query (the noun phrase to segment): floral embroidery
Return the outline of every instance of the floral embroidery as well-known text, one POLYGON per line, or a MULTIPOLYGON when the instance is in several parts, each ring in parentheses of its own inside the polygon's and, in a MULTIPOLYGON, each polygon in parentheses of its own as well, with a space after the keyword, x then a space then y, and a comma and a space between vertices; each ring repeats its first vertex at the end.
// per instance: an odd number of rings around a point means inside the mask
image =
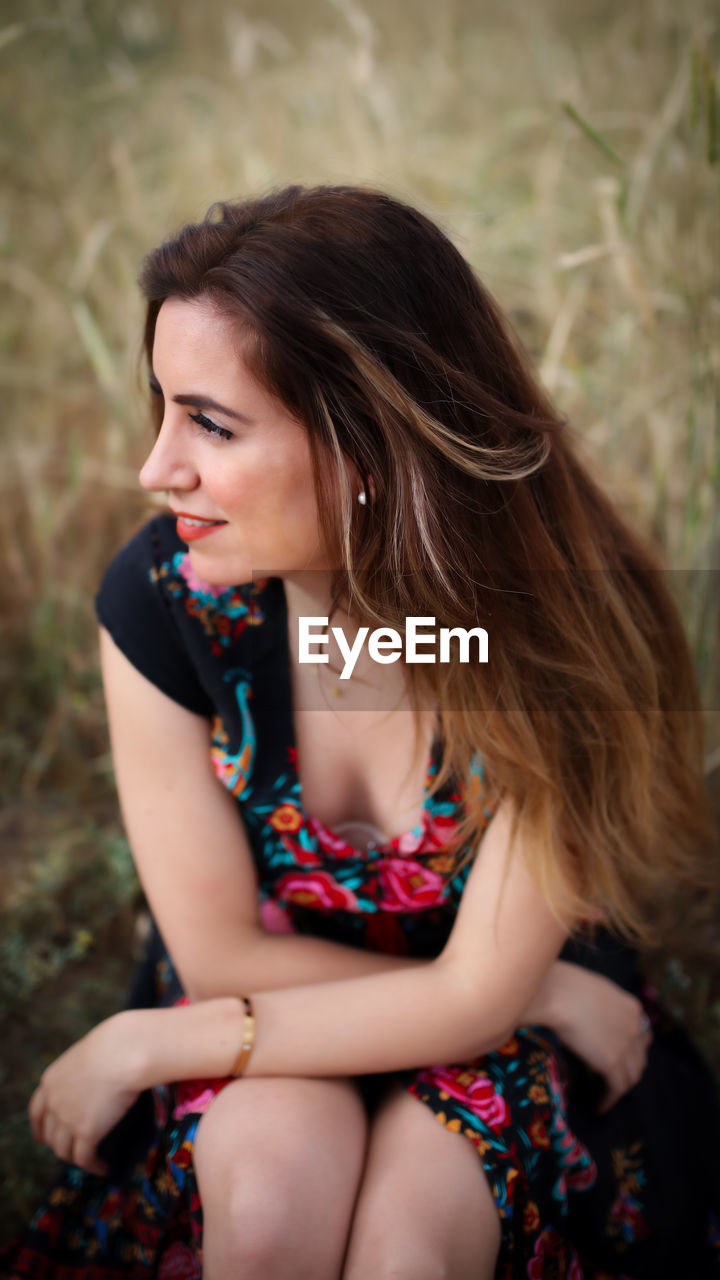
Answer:
POLYGON ((186 613, 200 624, 206 637, 211 640, 211 653, 217 654, 237 641, 247 626, 261 625, 265 618, 256 598, 267 587, 267 579, 239 586, 223 587, 207 583, 195 573, 188 552, 177 552, 172 559, 149 571, 150 580, 155 584, 161 583, 171 597, 183 600, 186 613))
POLYGON ((269 824, 278 832, 295 832, 299 830, 303 822, 302 816, 296 805, 286 802, 277 806, 268 819, 269 824))
POLYGON ((314 871, 301 875, 289 874, 281 877, 276 883, 275 890, 279 899, 302 906, 308 906, 338 910, 357 911, 357 901, 354 894, 339 883, 327 873, 322 871, 314 871))
POLYGON ((618 1183, 618 1192, 610 1208, 606 1226, 606 1231, 609 1238, 616 1240, 619 1246, 631 1243, 647 1234, 648 1228, 643 1216, 643 1203, 640 1193, 645 1181, 641 1151, 644 1145, 641 1139, 627 1147, 613 1148, 611 1153, 614 1172, 618 1183))
POLYGON ((419 911, 438 904, 446 896, 447 887, 443 877, 414 860, 386 857, 381 860, 378 877, 383 909, 391 911, 419 911))

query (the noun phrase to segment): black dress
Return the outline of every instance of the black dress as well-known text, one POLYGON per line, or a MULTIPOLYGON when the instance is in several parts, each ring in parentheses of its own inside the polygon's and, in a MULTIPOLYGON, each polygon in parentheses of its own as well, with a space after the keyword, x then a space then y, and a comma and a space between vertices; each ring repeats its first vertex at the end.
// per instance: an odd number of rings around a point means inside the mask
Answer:
MULTIPOLYGON (((646 1070, 637 1085, 603 1116, 595 1110, 603 1082, 544 1026, 521 1026, 504 1046, 469 1062, 430 1065, 392 1074, 450 1130, 474 1144, 488 1179, 502 1225, 497 1280, 720 1280, 720 1102, 712 1073, 680 1024, 669 1013, 641 972, 635 952, 600 927, 594 945, 570 939, 560 956, 608 975, 642 999, 654 1031, 646 1070)), ((428 793, 442 746, 435 740, 427 768, 423 818, 417 827, 379 847, 360 852, 305 811, 298 779, 284 592, 280 578, 226 588, 211 587, 197 579, 170 516, 151 520, 114 559, 97 598, 98 617, 134 665, 170 697, 211 720, 213 768, 239 804, 257 867, 262 921, 269 931, 307 933, 357 947, 427 958, 439 954, 449 934, 470 868, 453 875, 445 848, 464 803, 462 790, 452 781, 432 797, 428 793)), ((2 1277, 52 1277, 59 1280, 201 1276, 202 1211, 193 1169, 193 1144, 199 1118, 228 1079, 163 1086, 145 1094, 102 1146, 112 1166, 106 1179, 67 1165, 25 1234, 1 1253, 2 1277)), ((169 957, 156 930, 132 998, 136 1005, 167 1004, 185 998, 169 957)), ((486 798, 486 820, 494 812, 478 757, 472 782, 486 798)), ((369 1109, 387 1076, 361 1078, 369 1109)))

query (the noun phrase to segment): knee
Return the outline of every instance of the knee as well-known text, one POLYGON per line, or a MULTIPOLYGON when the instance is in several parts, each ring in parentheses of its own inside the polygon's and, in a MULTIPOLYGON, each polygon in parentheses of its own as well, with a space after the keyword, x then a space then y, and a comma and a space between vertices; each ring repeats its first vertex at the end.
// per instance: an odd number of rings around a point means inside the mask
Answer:
POLYGON ((337 1277, 364 1155, 365 1119, 360 1101, 348 1087, 343 1089, 319 1081, 267 1082, 248 1080, 241 1092, 231 1085, 215 1100, 198 1127, 193 1156, 203 1213, 203 1273, 207 1280, 223 1280, 234 1275, 262 1276, 264 1280, 289 1276, 296 1280, 337 1277))
POLYGON ((255 1161, 242 1168, 242 1156, 239 1152, 238 1167, 205 1190, 203 1197, 203 1274, 207 1280, 225 1280, 233 1276, 261 1277, 268 1280, 337 1280, 349 1228, 352 1206, 341 1196, 335 1204, 329 1190, 324 1199, 308 1204, 303 1194, 303 1166, 294 1159, 255 1161))
POLYGON ((355 1261, 349 1260, 341 1280, 367 1280, 369 1275, 375 1280, 448 1280, 452 1273, 448 1260, 440 1256, 434 1248, 422 1248, 416 1241, 411 1243, 407 1240, 393 1244, 378 1242, 376 1247, 370 1251, 364 1249, 362 1259, 358 1256, 355 1261))
POLYGON ((246 1275, 269 1277, 279 1274, 290 1274, 282 1266, 287 1252, 289 1211, 288 1194, 276 1169, 254 1168, 238 1169, 203 1197, 204 1236, 206 1245, 211 1246, 214 1275, 221 1276, 246 1275))

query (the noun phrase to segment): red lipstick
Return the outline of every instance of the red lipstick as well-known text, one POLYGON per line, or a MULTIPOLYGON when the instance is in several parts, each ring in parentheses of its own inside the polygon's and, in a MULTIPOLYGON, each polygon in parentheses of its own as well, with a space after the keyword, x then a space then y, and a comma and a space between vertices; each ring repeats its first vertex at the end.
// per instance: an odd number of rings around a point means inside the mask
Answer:
POLYGON ((177 518, 177 533, 182 540, 189 543, 208 536, 228 522, 223 520, 211 520, 207 518, 180 512, 173 513, 177 518))

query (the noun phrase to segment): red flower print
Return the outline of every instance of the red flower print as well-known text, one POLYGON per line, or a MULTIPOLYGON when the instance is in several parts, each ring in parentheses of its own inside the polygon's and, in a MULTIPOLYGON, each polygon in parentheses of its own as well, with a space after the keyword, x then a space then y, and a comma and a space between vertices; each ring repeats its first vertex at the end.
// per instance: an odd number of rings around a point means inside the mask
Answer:
POLYGON ((425 825, 403 833, 390 842, 397 852, 404 856, 414 854, 424 845, 428 846, 427 824, 427 810, 425 816, 425 825))
POLYGON ((563 1240, 558 1231, 552 1227, 544 1230, 536 1240, 534 1254, 527 1268, 528 1280, 550 1280, 553 1276, 560 1280, 583 1280, 583 1274, 575 1250, 563 1240), (566 1247, 572 1253, 566 1270, 566 1247), (555 1266, 545 1264, 555 1262, 555 1266))
POLYGON ((307 828, 317 841, 321 849, 325 852, 329 852, 338 857, 355 857, 359 852, 349 842, 332 831, 310 814, 307 819, 307 828))
POLYGON ((58 1242, 63 1223, 62 1215, 53 1211, 49 1211, 45 1210, 35 1222, 36 1229, 46 1235, 49 1243, 54 1247, 58 1242))
POLYGON ((541 1119, 536 1119, 531 1121, 528 1127, 528 1132, 532 1146, 538 1148, 549 1148, 550 1141, 544 1121, 541 1119))
POLYGON ((280 832, 293 832, 299 830, 302 825, 302 816, 295 805, 289 803, 285 803, 278 806, 269 817, 268 822, 274 829, 280 832))
POLYGON ((172 1113, 174 1119, 178 1120, 191 1113, 203 1113, 207 1110, 214 1098, 229 1081, 232 1077, 227 1077, 220 1080, 195 1080, 179 1082, 176 1086, 175 1103, 172 1113))
POLYGON ((421 1073, 421 1078, 428 1081, 444 1092, 461 1102, 479 1118, 492 1128, 498 1130, 507 1125, 510 1119, 510 1113, 504 1098, 497 1090, 489 1078, 474 1068, 460 1067, 456 1068, 437 1067, 421 1073))
POLYGON ((275 891, 278 897, 298 906, 335 910, 357 911, 359 907, 355 895, 336 881, 327 872, 315 871, 304 874, 288 873, 276 882, 275 891))
POLYGON ((322 863, 316 853, 311 850, 304 848, 294 839, 288 834, 283 832, 281 837, 283 846, 287 851, 293 855, 293 862, 299 866, 306 866, 321 867, 322 863))
POLYGON ((162 1256, 157 1272, 158 1280, 198 1280, 201 1274, 197 1258, 187 1246, 179 1242, 175 1242, 162 1256))
POLYGON ((110 1191, 106 1196, 98 1212, 98 1217, 100 1221, 110 1220, 122 1207, 122 1197, 120 1191, 110 1191))
POLYGON ((446 845, 454 834, 457 827, 457 822, 454 816, 444 814, 431 814, 428 823, 428 833, 437 845, 442 847, 446 845))
POLYGON ((171 1163, 181 1169, 186 1169, 191 1167, 192 1163, 192 1144, 185 1140, 175 1153, 169 1158, 171 1163))
POLYGON ((383 858, 380 864, 379 877, 383 909, 393 911, 420 911, 441 903, 446 886, 442 877, 428 868, 409 858, 383 858))
POLYGON ((534 1201, 529 1201, 524 1208, 523 1217, 523 1230, 526 1235, 537 1230, 540 1224, 540 1219, 538 1207, 534 1201))

